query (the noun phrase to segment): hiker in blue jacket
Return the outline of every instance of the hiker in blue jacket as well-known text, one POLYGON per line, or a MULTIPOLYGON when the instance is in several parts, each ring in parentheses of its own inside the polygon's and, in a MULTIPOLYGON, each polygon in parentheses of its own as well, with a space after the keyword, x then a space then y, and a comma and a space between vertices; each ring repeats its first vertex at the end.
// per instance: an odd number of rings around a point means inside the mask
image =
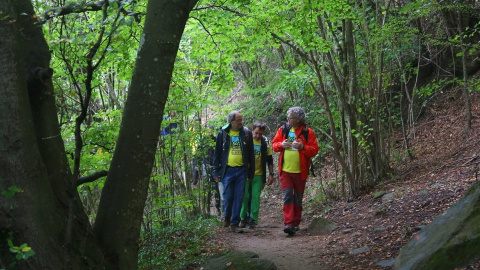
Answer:
POLYGON ((232 111, 227 118, 227 124, 219 132, 216 139, 213 167, 213 174, 214 178, 217 182, 221 181, 224 188, 224 212, 225 216, 223 222, 224 227, 230 227, 231 232, 235 232, 239 225, 240 221, 240 211, 242 206, 245 189, 245 185, 247 178, 251 181, 253 179, 255 171, 255 164, 252 132, 247 128, 243 126, 243 121, 242 114, 238 111, 232 111))

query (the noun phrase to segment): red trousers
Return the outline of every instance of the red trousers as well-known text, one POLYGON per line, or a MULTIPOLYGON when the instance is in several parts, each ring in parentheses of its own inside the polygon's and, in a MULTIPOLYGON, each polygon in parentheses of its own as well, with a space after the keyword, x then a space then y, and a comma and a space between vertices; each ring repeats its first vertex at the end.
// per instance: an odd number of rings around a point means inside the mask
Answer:
POLYGON ((302 201, 306 183, 306 180, 301 180, 301 176, 300 173, 290 173, 282 171, 280 177, 280 181, 281 187, 283 191, 283 205, 284 225, 288 225, 295 226, 299 225, 301 220, 303 207, 302 206, 302 201))

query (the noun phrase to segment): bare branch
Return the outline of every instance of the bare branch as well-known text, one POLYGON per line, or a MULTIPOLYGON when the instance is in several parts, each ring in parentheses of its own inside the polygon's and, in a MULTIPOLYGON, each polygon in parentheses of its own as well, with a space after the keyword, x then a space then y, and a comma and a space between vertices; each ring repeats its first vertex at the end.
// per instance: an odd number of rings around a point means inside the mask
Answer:
POLYGON ((295 50, 307 63, 311 61, 310 60, 307 54, 300 48, 292 42, 284 39, 272 32, 271 34, 273 38, 274 38, 287 45, 295 50))
POLYGON ((101 170, 103 171, 96 172, 90 175, 81 177, 78 178, 76 184, 77 187, 85 183, 93 182, 94 181, 100 178, 108 175, 108 171, 106 170, 101 170))
MULTIPOLYGON (((73 3, 65 6, 52 8, 44 12, 41 17, 44 22, 52 18, 71 14, 76 13, 80 13, 92 11, 101 11, 105 2, 104 0, 96 2, 90 3, 73 3)), ((142 13, 138 13, 130 12, 126 10, 121 6, 120 10, 124 16, 133 16, 136 22, 140 24, 142 13)))
POLYGON ((226 6, 216 5, 210 5, 208 6, 199 7, 192 10, 195 11, 196 11, 208 9, 219 9, 233 13, 241 17, 243 17, 247 15, 240 12, 226 6))
POLYGON ((102 10, 103 4, 104 6, 105 1, 97 1, 99 2, 89 3, 74 3, 64 6, 50 9, 43 13, 42 17, 44 20, 48 20, 54 17, 56 17, 70 14, 75 13, 82 13, 88 11, 98 11, 102 10))

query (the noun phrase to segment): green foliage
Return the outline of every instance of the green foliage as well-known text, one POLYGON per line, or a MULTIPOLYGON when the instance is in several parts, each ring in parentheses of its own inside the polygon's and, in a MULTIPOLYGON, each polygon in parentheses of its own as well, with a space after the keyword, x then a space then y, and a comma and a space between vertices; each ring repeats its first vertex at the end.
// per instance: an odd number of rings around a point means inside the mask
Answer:
POLYGON ((26 260, 36 254, 32 248, 30 247, 25 243, 19 246, 14 245, 13 242, 13 238, 10 232, 10 236, 7 237, 7 244, 9 248, 9 251, 13 254, 13 258, 14 260, 9 264, 10 269, 15 269, 20 260, 26 260))
POLYGON ((8 245, 10 248, 10 253, 11 251, 14 255, 15 253, 15 259, 18 260, 26 260, 30 257, 35 255, 35 253, 31 247, 30 247, 26 244, 25 243, 19 246, 14 246, 10 238, 8 241, 8 245))
POLYGON ((391 156, 390 161, 391 161, 393 166, 396 166, 397 164, 401 164, 402 161, 406 158, 408 154, 407 150, 395 149, 394 149, 391 154, 391 156))
MULTIPOLYGON (((81 126, 81 132, 85 143, 81 158, 80 169, 81 174, 89 174, 97 170, 108 168, 108 165, 117 135, 121 112, 126 95, 125 89, 131 77, 136 55, 136 50, 141 29, 133 14, 144 12, 146 7, 144 1, 122 1, 122 8, 132 12, 119 14, 120 10, 116 2, 112 0, 107 11, 107 17, 103 18, 102 12, 74 13, 57 18, 53 12, 50 20, 44 22, 44 33, 52 53, 51 67, 55 70, 53 80, 57 97, 57 104, 59 112, 59 119, 62 129, 62 134, 66 144, 67 153, 72 157, 75 151, 75 120, 81 112, 81 106, 88 106, 87 119, 81 126), (98 52, 92 55, 92 50, 99 37, 103 26, 106 34, 102 38, 98 52), (88 66, 87 61, 91 58, 94 71, 91 80, 87 75, 88 66), (85 104, 88 84, 92 87, 92 97, 89 104, 85 104)), ((36 12, 40 14, 56 6, 45 1, 35 2, 36 12)), ((77 8, 82 8, 79 3, 77 8)))
POLYGON ((470 79, 469 91, 471 92, 475 91, 480 92, 480 79, 476 78, 471 80, 470 79))
MULTIPOLYGON (((463 45, 460 38, 471 38, 478 34, 478 24, 450 37, 443 29, 441 12, 461 11, 472 15, 470 10, 456 0, 452 2, 420 0, 388 5, 384 2, 332 1, 263 1, 236 0, 221 2, 202 0, 198 4, 186 26, 177 56, 162 128, 174 123, 179 125, 175 133, 160 137, 147 203, 145 219, 150 231, 168 224, 181 224, 185 218, 205 213, 205 190, 192 190, 191 173, 197 138, 203 136, 206 125, 214 125, 216 130, 225 124, 225 115, 234 108, 242 110, 246 127, 259 119, 269 125, 265 135, 272 137, 279 126, 285 122, 286 110, 293 106, 301 106, 307 111, 307 122, 316 132, 320 148, 319 157, 326 157, 332 149, 331 128, 339 140, 341 154, 350 157, 347 141, 352 141, 359 150, 355 157, 363 163, 350 166, 362 169, 361 177, 368 177, 367 156, 386 145, 390 145, 387 129, 399 124, 403 113, 398 104, 407 97, 397 90, 399 82, 406 83, 415 79, 419 73, 418 58, 424 56, 418 49, 428 47, 432 56, 456 47, 455 56, 471 55, 478 51, 478 44, 463 45), (346 56, 345 22, 351 20, 355 66, 349 66, 346 56), (330 113, 319 94, 320 82, 325 89, 330 113), (314 64, 318 65, 323 81, 318 81, 314 64), (347 119, 349 110, 353 111, 351 125, 347 128, 347 119), (355 74, 355 85, 350 89, 352 82, 349 74, 355 74), (327 113, 333 116, 333 127, 329 121, 327 113), (380 143, 374 140, 386 135, 380 143), (420 27, 417 23, 433 27, 420 27)), ((106 18, 99 12, 76 13, 52 18, 45 23, 43 29, 52 53, 51 67, 55 70, 54 81, 62 133, 72 167, 75 150, 75 124, 83 106, 89 105, 85 122, 80 125, 80 134, 83 139, 80 164, 80 176, 108 169, 113 154, 138 48, 142 24, 133 14, 145 14, 147 1, 110 1, 106 18), (104 27, 107 34, 100 44, 99 52, 91 60, 96 67, 90 82, 86 72, 89 53, 104 27), (90 104, 83 104, 88 84, 93 88, 90 104)), ((80 186, 79 192, 92 221, 104 182, 98 181, 80 186)), ((440 80, 412 90, 411 94, 421 102, 422 106, 452 81, 440 80)), ((318 203, 339 189, 339 183, 331 181, 324 185, 319 184, 316 188, 327 191, 312 195, 318 203)), ((41 13, 53 7, 50 1, 35 1, 37 12, 41 13)), ((395 150, 389 160, 398 160, 406 154, 405 150, 395 150)), ((480 89, 477 79, 466 84, 470 90, 480 89)), ((12 196, 21 190, 11 189, 2 191, 3 196, 12 196)))
MULTIPOLYGON (((83 145, 80 166, 80 176, 86 176, 95 172, 104 170, 108 171, 115 147, 121 121, 122 110, 105 110, 97 113, 88 124, 82 125, 83 131, 83 145)), ((104 181, 95 181, 95 182, 83 184, 78 190, 81 198, 86 208, 86 212, 89 216, 90 220, 94 220, 100 196, 101 189, 103 188, 104 181)), ((75 122, 72 121, 64 124, 62 127, 62 138, 64 138, 65 147, 68 159, 73 171, 75 147, 75 122)))
POLYGON ((318 206, 323 204, 327 201, 326 195, 324 191, 325 190, 321 181, 312 181, 312 186, 306 189, 305 192, 306 203, 305 207, 308 209, 314 209, 318 208, 318 206))
POLYGON ((179 223, 174 226, 159 228, 148 234, 143 234, 140 245, 139 260, 139 269, 184 269, 190 265, 197 265, 205 260, 213 251, 214 245, 209 241, 210 237, 214 232, 214 227, 219 225, 217 220, 211 219, 199 219, 191 221, 183 220, 183 222, 179 223))
POLYGON ((18 193, 23 192, 24 191, 20 188, 14 185, 12 186, 11 186, 6 190, 2 190, 1 194, 6 197, 9 198, 13 197, 14 196, 18 193))

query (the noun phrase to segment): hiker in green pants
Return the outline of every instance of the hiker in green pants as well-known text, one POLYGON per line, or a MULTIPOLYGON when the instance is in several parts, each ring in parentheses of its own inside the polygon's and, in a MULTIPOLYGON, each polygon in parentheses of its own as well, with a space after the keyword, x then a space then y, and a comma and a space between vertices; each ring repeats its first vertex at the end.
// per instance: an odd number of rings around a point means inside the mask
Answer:
POLYGON ((245 187, 245 192, 240 215, 241 220, 239 225, 240 229, 246 226, 253 228, 257 225, 260 205, 260 194, 265 185, 267 177, 266 176, 266 170, 267 164, 269 170, 268 185, 272 185, 274 178, 273 167, 272 150, 271 146, 267 138, 263 134, 267 125, 257 122, 253 126, 252 130, 254 146, 255 160, 255 175, 252 181, 247 181, 245 187))

